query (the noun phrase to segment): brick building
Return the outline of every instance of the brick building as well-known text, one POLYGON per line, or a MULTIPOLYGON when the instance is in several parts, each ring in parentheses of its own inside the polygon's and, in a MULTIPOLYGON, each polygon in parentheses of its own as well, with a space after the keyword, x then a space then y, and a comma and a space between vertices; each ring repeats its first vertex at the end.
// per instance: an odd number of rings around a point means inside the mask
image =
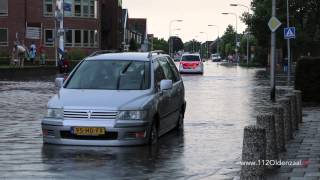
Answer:
MULTIPOLYGON (((118 33, 120 25, 119 21, 116 20, 121 12, 121 0, 64 0, 65 17, 64 20, 64 28, 65 48, 69 51, 76 48, 88 54, 98 49, 114 49, 120 46, 119 42, 120 42, 118 33)), ((55 14, 56 0, 0 0, 0 51, 11 51, 15 41, 23 42, 26 46, 30 46, 31 42, 35 42, 37 46, 44 44, 48 57, 52 59, 55 57, 55 34, 56 25, 59 29, 59 22, 56 21, 55 14)))

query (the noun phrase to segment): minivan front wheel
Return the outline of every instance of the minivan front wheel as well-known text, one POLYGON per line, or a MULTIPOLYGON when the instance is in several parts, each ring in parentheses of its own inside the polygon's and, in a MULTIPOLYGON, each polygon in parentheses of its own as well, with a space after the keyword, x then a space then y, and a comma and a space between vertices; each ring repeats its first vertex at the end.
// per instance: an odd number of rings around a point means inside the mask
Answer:
POLYGON ((150 132, 149 139, 149 145, 152 145, 157 143, 158 139, 158 129, 156 124, 155 121, 152 125, 150 132))
POLYGON ((183 130, 184 126, 184 112, 181 110, 180 110, 178 122, 176 128, 178 130, 183 130))

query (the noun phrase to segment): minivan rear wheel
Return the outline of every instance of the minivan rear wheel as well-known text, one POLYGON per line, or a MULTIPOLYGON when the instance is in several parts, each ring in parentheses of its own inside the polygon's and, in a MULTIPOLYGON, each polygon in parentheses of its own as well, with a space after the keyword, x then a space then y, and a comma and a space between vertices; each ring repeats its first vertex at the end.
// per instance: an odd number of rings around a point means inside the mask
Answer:
POLYGON ((150 132, 149 139, 149 145, 152 145, 157 143, 158 139, 158 129, 156 124, 155 121, 152 125, 150 132))

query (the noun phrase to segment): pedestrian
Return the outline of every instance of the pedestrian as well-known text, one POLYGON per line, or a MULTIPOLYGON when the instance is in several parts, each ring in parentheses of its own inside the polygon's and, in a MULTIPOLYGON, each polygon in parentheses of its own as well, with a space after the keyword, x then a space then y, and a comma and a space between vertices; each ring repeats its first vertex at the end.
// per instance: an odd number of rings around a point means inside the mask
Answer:
POLYGON ((16 67, 17 65, 18 67, 18 61, 17 54, 16 45, 14 45, 12 49, 11 56, 10 65, 12 65, 16 67))
POLYGON ((38 50, 40 54, 40 65, 45 65, 45 58, 46 58, 44 46, 41 44, 40 43, 39 50, 38 50))
POLYGON ((34 64, 34 63, 36 56, 36 46, 34 42, 32 42, 32 45, 31 43, 29 53, 30 57, 29 55, 31 63, 34 64))
POLYGON ((16 52, 19 64, 20 67, 24 67, 24 61, 26 54, 26 49, 23 45, 17 44, 19 45, 15 45, 15 50, 18 52, 16 52))
POLYGON ((70 63, 67 56, 67 55, 66 51, 62 56, 58 63, 59 71, 61 74, 68 74, 70 69, 70 63))

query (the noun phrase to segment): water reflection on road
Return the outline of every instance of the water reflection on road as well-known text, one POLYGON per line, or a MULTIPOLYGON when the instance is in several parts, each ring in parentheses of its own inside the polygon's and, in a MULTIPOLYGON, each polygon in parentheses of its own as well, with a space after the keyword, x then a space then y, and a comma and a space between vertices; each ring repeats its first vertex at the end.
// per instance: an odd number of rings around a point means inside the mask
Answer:
POLYGON ((198 75, 183 75, 186 90, 187 108, 185 119, 185 128, 183 133, 172 132, 161 138, 158 145, 151 147, 146 146, 138 147, 90 147, 43 145, 42 142, 40 120, 46 112, 46 104, 48 100, 54 93, 55 89, 51 79, 47 82, 0 82, 0 143, 0 178, 31 179, 43 179, 47 178, 60 179, 185 179, 230 179, 238 174, 240 167, 239 163, 241 155, 243 126, 255 123, 255 116, 260 108, 268 103, 268 87, 264 72, 260 69, 246 69, 234 66, 227 67, 210 62, 206 62, 204 76, 198 75))

